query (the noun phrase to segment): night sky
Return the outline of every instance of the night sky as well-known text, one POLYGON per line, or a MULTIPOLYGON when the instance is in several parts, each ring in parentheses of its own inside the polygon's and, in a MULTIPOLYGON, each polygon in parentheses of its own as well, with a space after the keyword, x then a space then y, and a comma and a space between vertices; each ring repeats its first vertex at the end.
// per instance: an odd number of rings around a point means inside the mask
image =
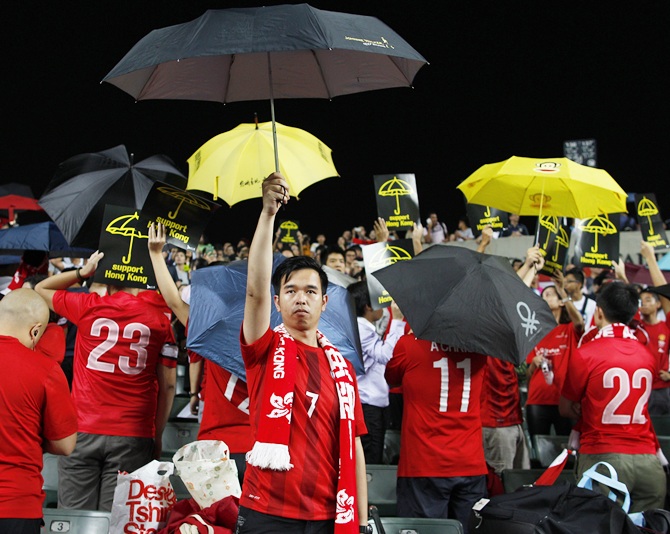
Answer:
MULTIPOLYGON (((325 180, 303 191, 300 201, 292 201, 284 214, 300 221, 303 230, 313 235, 325 231, 332 242, 343 229, 362 224, 370 228, 376 212, 372 179, 373 174, 412 173, 416 175, 422 219, 432 210, 453 229, 458 217, 466 213, 463 196, 455 187, 481 165, 514 156, 561 157, 564 140, 595 138, 598 145, 598 166, 607 170, 627 192, 656 192, 664 218, 670 217, 670 206, 663 196, 667 190, 668 78, 670 9, 665 1, 628 3, 596 2, 371 1, 313 1, 309 4, 317 8, 376 16, 390 26, 430 62, 417 73, 413 87, 375 91, 323 100, 291 99, 274 102, 278 122, 310 131, 330 147, 341 178, 325 180)), ((130 95, 109 84, 98 83, 139 39, 154 29, 193 20, 207 9, 256 6, 262 3, 193 0, 152 2, 142 1, 6 2, 4 6, 3 104, 4 144, 0 182, 28 182, 39 197, 60 162, 74 155, 125 144, 137 161, 155 154, 168 154, 187 175, 187 158, 208 139, 258 115, 261 122, 270 120, 269 101, 223 104, 186 101, 134 101, 130 95)), ((252 235, 261 202, 252 200, 220 209, 207 231, 213 241, 252 235)))

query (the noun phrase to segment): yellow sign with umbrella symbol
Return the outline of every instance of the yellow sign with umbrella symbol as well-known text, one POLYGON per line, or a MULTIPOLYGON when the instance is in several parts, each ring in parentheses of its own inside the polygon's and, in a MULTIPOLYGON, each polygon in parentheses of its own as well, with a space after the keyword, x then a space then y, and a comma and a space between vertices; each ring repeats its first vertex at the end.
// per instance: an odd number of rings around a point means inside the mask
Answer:
POLYGON ((558 257, 561 246, 568 250, 570 243, 568 234, 566 230, 561 226, 559 226, 558 231, 555 237, 554 242, 554 253, 551 258, 555 263, 558 259, 558 257))
POLYGON ((654 228, 653 230, 652 216, 659 214, 659 211, 654 202, 645 196, 638 202, 637 211, 639 216, 646 217, 649 225, 649 235, 651 236, 655 235, 654 228))
POLYGON ((371 303, 373 309, 380 309, 390 305, 392 298, 388 292, 374 276, 374 272, 383 268, 401 261, 412 260, 413 243, 408 238, 391 242, 376 243, 371 245, 362 246, 367 284, 371 303))
POLYGON ((179 211, 184 203, 198 208, 204 210, 211 210, 210 205, 197 197, 187 192, 169 187, 163 186, 159 186, 156 190, 166 195, 177 199, 179 203, 175 210, 168 213, 168 217, 173 220, 177 217, 179 211))
POLYGON ((139 220, 139 216, 137 212, 132 213, 134 214, 120 216, 111 221, 107 226, 105 230, 109 233, 118 236, 129 237, 129 243, 128 254, 122 257, 122 262, 125 264, 130 264, 132 257, 132 250, 134 238, 147 239, 149 234, 143 234, 133 226, 128 225, 133 221, 139 220))
POLYGON ((550 239, 553 234, 557 234, 560 224, 557 216, 542 216, 539 221, 541 226, 547 229, 547 233, 545 241, 541 248, 546 251, 548 248, 550 239))
POLYGON ((597 253, 599 249, 598 244, 598 236, 603 236, 616 234, 618 231, 616 227, 606 215, 597 215, 591 218, 581 221, 579 228, 584 232, 589 233, 594 235, 594 242, 590 252, 597 253))
POLYGON ((660 208, 654 193, 640 193, 635 195, 634 199, 637 213, 637 219, 643 240, 651 245, 655 248, 662 249, 668 247, 668 240, 662 217, 660 208))
POLYGON ((378 195, 385 197, 395 197, 396 201, 396 207, 393 214, 398 215, 401 213, 399 197, 403 196, 410 195, 414 192, 411 184, 394 176, 391 180, 386 181, 378 190, 378 195))

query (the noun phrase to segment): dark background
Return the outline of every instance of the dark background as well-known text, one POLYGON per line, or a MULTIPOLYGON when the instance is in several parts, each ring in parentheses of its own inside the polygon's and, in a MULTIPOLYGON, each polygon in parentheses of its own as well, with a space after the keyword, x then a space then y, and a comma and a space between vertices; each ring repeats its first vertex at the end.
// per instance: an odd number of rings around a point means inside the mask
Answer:
MULTIPOLYGON (((465 213, 464 198, 455 186, 482 165, 515 156, 561 157, 563 140, 595 138, 598 144, 598 166, 607 170, 627 192, 655 192, 666 218, 670 210, 664 197, 667 189, 669 7, 667 2, 486 2, 473 0, 440 2, 311 1, 317 8, 377 16, 403 37, 430 62, 415 77, 414 88, 391 89, 321 100, 276 100, 275 107, 278 122, 308 130, 330 146, 340 177, 323 181, 303 191, 300 201, 289 203, 285 216, 300 220, 303 232, 326 232, 330 242, 345 229, 360 225, 370 228, 376 213, 372 175, 388 173, 416 173, 422 219, 432 210, 454 230, 457 218, 465 213)), ((2 110, 4 141, 0 182, 25 182, 39 197, 60 162, 76 154, 97 151, 125 143, 137 161, 158 153, 169 155, 187 175, 186 159, 210 138, 258 115, 261 122, 270 120, 269 102, 214 103, 178 101, 133 101, 131 96, 111 85, 98 83, 136 42, 153 29, 189 21, 210 8, 251 7, 262 3, 214 1, 7 2, 3 5, 2 110)), ((221 209, 206 231, 213 241, 252 235, 261 202, 252 200, 221 209)))

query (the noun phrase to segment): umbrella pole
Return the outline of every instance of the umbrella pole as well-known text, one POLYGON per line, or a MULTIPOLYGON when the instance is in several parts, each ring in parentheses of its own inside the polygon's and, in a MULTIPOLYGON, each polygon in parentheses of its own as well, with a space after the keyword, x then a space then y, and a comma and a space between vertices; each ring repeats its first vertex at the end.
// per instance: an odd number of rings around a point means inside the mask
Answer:
POLYGON ((274 150, 275 164, 275 171, 279 173, 278 143, 277 141, 276 126, 273 93, 273 85, 271 63, 271 57, 268 51, 268 69, 269 79, 270 101, 271 111, 272 129, 274 150))
POLYGON ((535 246, 539 245, 539 236, 541 224, 540 224, 542 213, 543 202, 544 196, 545 182, 545 178, 543 175, 542 180, 542 186, 540 204, 537 224, 536 229, 536 237, 535 246))

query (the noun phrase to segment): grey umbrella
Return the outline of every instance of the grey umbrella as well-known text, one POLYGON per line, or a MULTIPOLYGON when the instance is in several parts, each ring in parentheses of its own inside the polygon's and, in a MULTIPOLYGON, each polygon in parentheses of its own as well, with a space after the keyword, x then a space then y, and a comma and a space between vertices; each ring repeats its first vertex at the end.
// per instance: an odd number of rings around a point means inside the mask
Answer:
POLYGON ((274 98, 327 98, 376 89, 410 86, 418 70, 428 62, 395 32, 378 18, 320 10, 305 4, 216 10, 209 10, 193 21, 155 30, 140 40, 103 79, 129 93, 137 100, 152 99, 182 99, 228 102, 270 99, 274 124, 274 98))
POLYGON ((398 262, 375 272, 375 276, 398 304, 417 337, 445 344, 455 348, 479 353, 520 364, 536 344, 556 326, 556 322, 546 302, 525 285, 510 265, 507 258, 479 253, 463 247, 442 245, 433 245, 411 260, 398 262))

